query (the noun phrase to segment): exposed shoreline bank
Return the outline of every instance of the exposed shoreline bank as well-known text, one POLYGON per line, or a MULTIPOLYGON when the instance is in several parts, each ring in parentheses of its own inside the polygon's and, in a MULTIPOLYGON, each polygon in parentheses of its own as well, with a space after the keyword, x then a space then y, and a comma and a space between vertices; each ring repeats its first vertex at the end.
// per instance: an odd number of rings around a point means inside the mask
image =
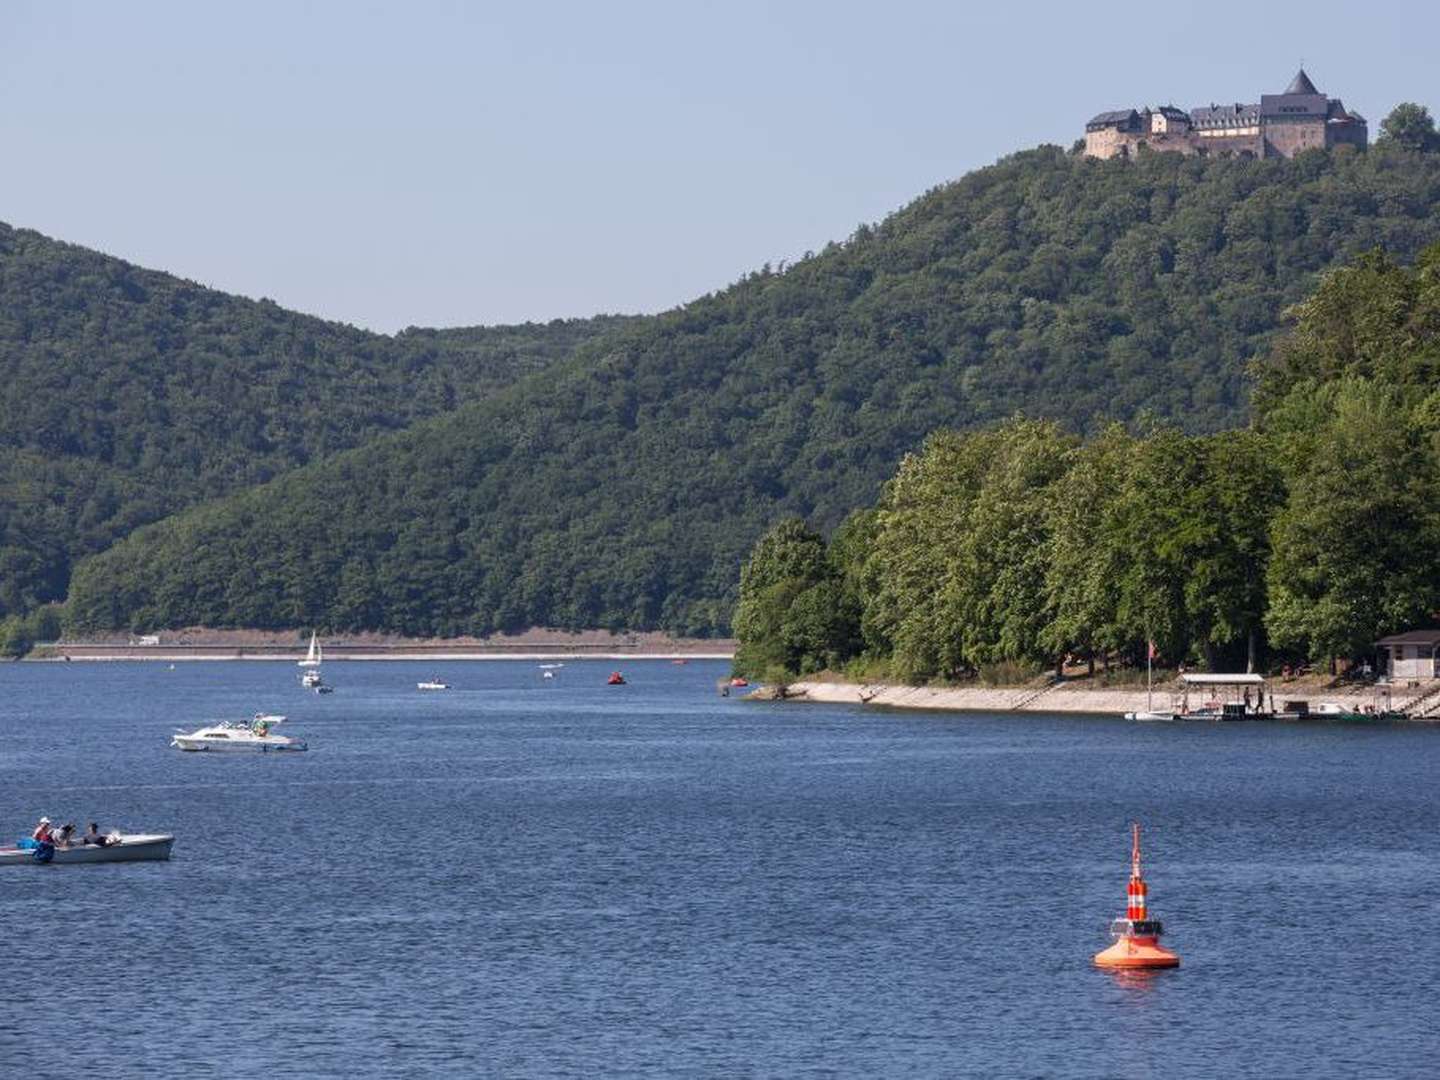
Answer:
MULTIPOLYGON (((318 639, 326 662, 372 661, 571 660, 731 660, 735 643, 727 639, 674 638, 660 633, 613 634, 605 631, 570 633, 537 629, 514 635, 499 635, 489 638, 415 639, 364 634, 344 639, 318 639)), ((148 662, 243 661, 295 662, 305 658, 309 633, 302 637, 294 632, 224 631, 199 628, 156 635, 161 640, 125 639, 39 643, 24 660, 35 662, 148 662)))
MULTIPOLYGON (((1147 710, 1147 692, 1143 689, 1090 689, 1063 682, 1050 687, 922 687, 887 684, 852 684, 839 682, 803 680, 787 685, 785 701, 858 704, 886 708, 924 709, 946 711, 1065 713, 1100 715, 1120 715, 1147 710)), ((1373 693, 1306 688, 1276 692, 1276 698, 1307 700, 1313 705, 1323 701, 1357 709, 1373 702, 1373 693)), ((1400 709, 1426 692, 1426 688, 1395 687, 1392 692, 1393 705, 1400 709)), ((1156 709, 1168 708, 1171 698, 1171 687, 1155 688, 1151 699, 1156 709)))

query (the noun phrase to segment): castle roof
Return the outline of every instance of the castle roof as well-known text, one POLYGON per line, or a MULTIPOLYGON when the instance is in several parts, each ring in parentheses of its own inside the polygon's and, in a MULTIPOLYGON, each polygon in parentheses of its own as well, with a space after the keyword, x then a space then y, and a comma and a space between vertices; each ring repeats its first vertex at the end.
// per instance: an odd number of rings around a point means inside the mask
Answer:
POLYGON ((1193 109, 1190 114, 1192 122, 1196 127, 1239 126, 1249 126, 1257 123, 1261 107, 1257 104, 1247 104, 1237 103, 1233 105, 1214 105, 1193 109))
POLYGON ((1139 114, 1133 107, 1132 109, 1103 112, 1097 115, 1087 124, 1087 128, 1094 129, 1108 126, 1138 124, 1139 114))
POLYGON ((1316 95, 1320 93, 1302 67, 1291 82, 1284 92, 1285 95, 1316 95))
POLYGON ((1292 119, 1300 120, 1325 118, 1329 110, 1329 101, 1324 94, 1286 94, 1282 95, 1261 95, 1261 115, 1267 118, 1292 119))

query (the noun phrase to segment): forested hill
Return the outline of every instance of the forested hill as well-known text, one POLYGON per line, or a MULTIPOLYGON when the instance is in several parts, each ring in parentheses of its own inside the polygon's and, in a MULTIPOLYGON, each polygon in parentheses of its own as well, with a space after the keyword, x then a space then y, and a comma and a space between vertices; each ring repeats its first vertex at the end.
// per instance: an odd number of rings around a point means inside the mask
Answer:
POLYGON ((636 322, 579 349, 572 359, 474 406, 144 531, 79 569, 70 614, 78 626, 319 625, 446 633, 536 624, 718 630, 728 623, 740 559, 767 524, 797 512, 823 528, 872 499, 901 456, 936 427, 970 428, 1021 411, 1083 431, 1148 410, 1195 432, 1219 429, 1244 419, 1244 366, 1324 269, 1380 244, 1404 261, 1440 234, 1440 158, 1387 146, 1366 153, 1314 151, 1294 161, 1196 160, 1166 154, 1099 163, 1047 148, 1019 154, 929 193, 880 224, 780 272, 766 271, 663 316, 636 322))
POLYGON ((412 330, 391 338, 287 311, 272 302, 246 300, 0 223, 0 614, 64 595, 71 558, 102 549, 137 526, 203 500, 271 479, 281 472, 484 397, 519 376, 569 354, 578 342, 623 320, 571 320, 542 325, 438 331, 412 330))

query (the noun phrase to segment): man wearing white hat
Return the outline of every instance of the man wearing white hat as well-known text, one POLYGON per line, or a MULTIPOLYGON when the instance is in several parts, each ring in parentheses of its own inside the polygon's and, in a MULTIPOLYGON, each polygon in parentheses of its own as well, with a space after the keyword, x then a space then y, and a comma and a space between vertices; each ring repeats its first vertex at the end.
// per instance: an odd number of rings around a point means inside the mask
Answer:
POLYGON ((50 819, 46 816, 42 816, 31 838, 38 843, 43 842, 53 842, 50 819))

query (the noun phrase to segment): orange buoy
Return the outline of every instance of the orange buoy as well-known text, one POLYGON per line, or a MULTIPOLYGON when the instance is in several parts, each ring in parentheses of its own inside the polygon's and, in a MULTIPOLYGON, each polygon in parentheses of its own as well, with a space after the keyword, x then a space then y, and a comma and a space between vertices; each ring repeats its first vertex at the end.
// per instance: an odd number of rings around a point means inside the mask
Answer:
POLYGON ((1132 825, 1132 867, 1127 889, 1127 905, 1125 917, 1112 920, 1109 930, 1116 943, 1094 956, 1094 964, 1112 969, 1135 970, 1179 967, 1180 957, 1157 944, 1164 930, 1161 921, 1147 916, 1147 888, 1141 873, 1139 823, 1132 825))

